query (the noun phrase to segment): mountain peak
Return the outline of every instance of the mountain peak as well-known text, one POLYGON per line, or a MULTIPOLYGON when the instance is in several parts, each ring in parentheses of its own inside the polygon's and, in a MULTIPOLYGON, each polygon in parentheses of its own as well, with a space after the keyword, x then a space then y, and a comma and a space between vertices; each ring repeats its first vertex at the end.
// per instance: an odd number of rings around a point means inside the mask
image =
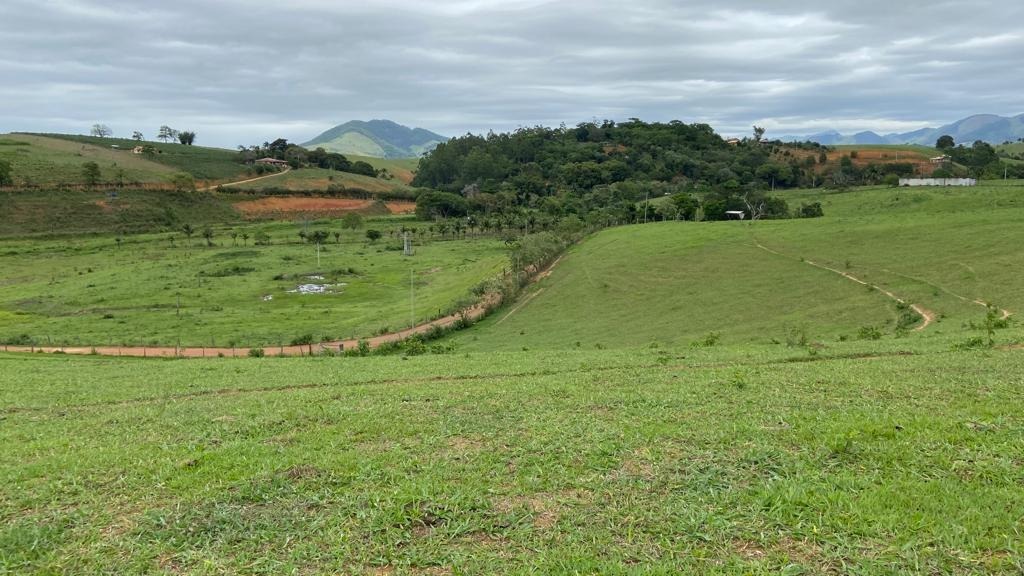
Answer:
POLYGON ((312 149, 323 148, 328 151, 351 155, 366 156, 382 158, 413 158, 418 157, 431 150, 439 143, 446 141, 446 137, 422 128, 411 128, 386 119, 375 119, 367 121, 357 120, 348 121, 326 131, 301 146, 312 149))
POLYGON ((843 135, 833 130, 823 132, 803 137, 793 137, 792 140, 810 140, 824 145, 845 144, 916 144, 933 146, 940 135, 951 135, 957 143, 969 144, 978 140, 995 144, 1024 137, 1024 114, 1013 117, 1004 117, 992 114, 976 114, 937 128, 923 128, 909 132, 888 134, 881 136, 870 130, 851 135, 843 135))

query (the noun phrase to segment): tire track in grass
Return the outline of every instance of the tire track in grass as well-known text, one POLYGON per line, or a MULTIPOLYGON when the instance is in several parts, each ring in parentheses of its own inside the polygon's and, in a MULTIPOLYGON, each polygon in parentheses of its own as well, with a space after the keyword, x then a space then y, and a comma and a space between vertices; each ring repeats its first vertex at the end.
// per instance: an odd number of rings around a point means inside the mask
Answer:
MULTIPOLYGON (((907 305, 922 319, 922 323, 913 329, 915 331, 922 331, 935 321, 935 313, 917 304, 909 303, 892 292, 874 284, 869 283, 846 272, 809 260, 801 259, 802 263, 837 274, 851 281, 871 288, 883 294, 889 298, 901 304, 907 305)), ((795 259, 790 256, 769 248, 760 243, 755 236, 754 243, 758 248, 772 254, 789 259, 795 259)))
MULTIPOLYGON (((920 283, 921 283, 941 291, 954 297, 964 302, 971 303, 987 308, 995 305, 980 299, 972 299, 959 294, 940 285, 918 278, 897 272, 882 268, 880 271, 920 283)), ((1000 320, 1006 320, 1014 313, 1006 309, 998 308, 1001 315, 1000 320)), ((973 272, 973 268, 970 270, 973 272)))

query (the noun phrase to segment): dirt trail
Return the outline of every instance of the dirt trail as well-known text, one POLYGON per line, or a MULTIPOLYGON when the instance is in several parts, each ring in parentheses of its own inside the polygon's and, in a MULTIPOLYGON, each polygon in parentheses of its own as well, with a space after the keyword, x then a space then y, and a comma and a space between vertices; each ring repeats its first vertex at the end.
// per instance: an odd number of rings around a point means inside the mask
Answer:
MULTIPOLYGON (((964 302, 972 303, 987 308, 993 304, 980 299, 972 299, 959 294, 939 285, 915 277, 885 269, 881 269, 881 271, 898 276, 927 285, 946 293, 964 302)), ((999 308, 1000 315, 1000 319, 1005 320, 1012 316, 1014 312, 999 308)), ((963 264, 959 264, 968 268, 974 274, 973 268, 963 264)))
MULTIPOLYGON (((860 279, 846 272, 809 260, 802 260, 805 264, 835 273, 849 280, 878 291, 893 300, 901 304, 907 304, 916 313, 922 318, 922 323, 913 329, 915 331, 922 331, 935 321, 935 313, 916 304, 910 304, 890 291, 883 288, 860 279)), ((755 245, 760 249, 775 255, 787 258, 791 257, 762 245, 759 241, 755 239, 755 245)))
POLYGON ((249 183, 265 179, 279 176, 287 173, 291 171, 291 167, 289 166, 283 170, 275 173, 239 181, 219 184, 198 189, 201 192, 213 190, 219 187, 226 187, 249 183))
MULTIPOLYGON (((308 345, 271 346, 262 348, 267 356, 300 356, 311 355, 330 350, 335 352, 356 349, 361 341, 366 341, 370 348, 376 348, 384 344, 403 340, 411 336, 425 334, 436 328, 446 328, 455 324, 465 317, 473 321, 483 317, 489 309, 501 304, 501 294, 487 294, 481 302, 455 313, 406 329, 367 338, 339 340, 308 345)), ((3 346, 0 350, 7 352, 30 353, 34 352, 88 355, 167 358, 182 357, 190 358, 211 357, 248 357, 249 347, 168 347, 66 346, 3 346)), ((560 261, 560 257, 544 268, 532 275, 530 282, 535 283, 548 276, 555 265, 560 261)))

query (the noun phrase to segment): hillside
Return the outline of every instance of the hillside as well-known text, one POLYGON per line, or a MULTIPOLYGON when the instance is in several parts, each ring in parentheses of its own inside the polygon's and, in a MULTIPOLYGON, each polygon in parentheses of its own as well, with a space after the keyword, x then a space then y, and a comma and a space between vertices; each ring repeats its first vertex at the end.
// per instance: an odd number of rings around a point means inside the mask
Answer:
POLYGON ((98 143, 76 142, 67 139, 23 134, 0 135, 0 159, 11 164, 13 183, 20 187, 66 185, 82 183, 82 165, 87 162, 94 162, 99 166, 101 181, 112 183, 122 180, 127 183, 164 183, 177 171, 174 167, 131 153, 131 148, 112 149, 109 142, 98 143))
POLYGON ((62 134, 40 134, 48 139, 73 142, 84 145, 113 150, 115 145, 117 154, 123 157, 131 157, 133 148, 140 145, 152 146, 154 153, 143 158, 164 166, 172 172, 187 172, 199 180, 214 182, 237 179, 245 174, 247 166, 239 160, 238 151, 200 146, 187 146, 175 143, 149 142, 138 142, 130 139, 112 138, 102 138, 90 136, 62 134))
POLYGON ((323 148, 328 151, 347 155, 381 158, 417 158, 432 149, 438 144, 447 140, 445 137, 421 128, 411 128, 386 120, 372 120, 370 121, 350 121, 326 131, 302 145, 308 149, 323 148))
POLYGON ((877 286, 926 310, 934 321, 920 336, 955 333, 983 319, 986 310, 974 300, 992 302, 1011 312, 1024 311, 1024 286, 1015 280, 1016 271, 1024 264, 1024 254, 1005 248, 1024 241, 1024 232, 1017 223, 1024 215, 1019 186, 990 186, 959 190, 874 188, 835 194, 818 190, 784 192, 782 196, 792 205, 813 201, 822 202, 826 217, 814 219, 716 223, 666 222, 608 229, 586 240, 566 254, 550 274, 514 305, 454 338, 469 350, 505 350, 586 347, 685 346, 716 333, 723 343, 786 341, 794 331, 828 346, 842 338, 854 339, 874 327, 882 336, 895 337, 903 329, 922 326, 921 316, 901 312, 891 297, 842 276, 840 272, 877 286))

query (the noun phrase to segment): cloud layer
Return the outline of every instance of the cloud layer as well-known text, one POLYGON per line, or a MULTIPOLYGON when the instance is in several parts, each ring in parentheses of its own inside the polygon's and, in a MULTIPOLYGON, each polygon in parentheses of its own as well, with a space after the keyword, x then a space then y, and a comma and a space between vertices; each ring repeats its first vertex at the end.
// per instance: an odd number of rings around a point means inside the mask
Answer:
POLYGON ((645 0, 626 2, 558 0, 391 0, 367 1, 297 0, 270 3, 263 0, 3 0, 0 9, 0 130, 86 132, 94 122, 107 123, 120 136, 139 129, 151 137, 161 123, 199 132, 198 143, 231 147, 281 137, 299 141, 349 119, 385 118, 451 135, 537 124, 574 123, 594 118, 702 121, 727 134, 746 134, 753 122, 767 127, 770 134, 813 132, 820 129, 898 131, 945 123, 975 112, 1024 113, 1019 76, 1020 54, 1024 53, 1024 5, 1002 2, 844 1, 733 2, 645 0))

